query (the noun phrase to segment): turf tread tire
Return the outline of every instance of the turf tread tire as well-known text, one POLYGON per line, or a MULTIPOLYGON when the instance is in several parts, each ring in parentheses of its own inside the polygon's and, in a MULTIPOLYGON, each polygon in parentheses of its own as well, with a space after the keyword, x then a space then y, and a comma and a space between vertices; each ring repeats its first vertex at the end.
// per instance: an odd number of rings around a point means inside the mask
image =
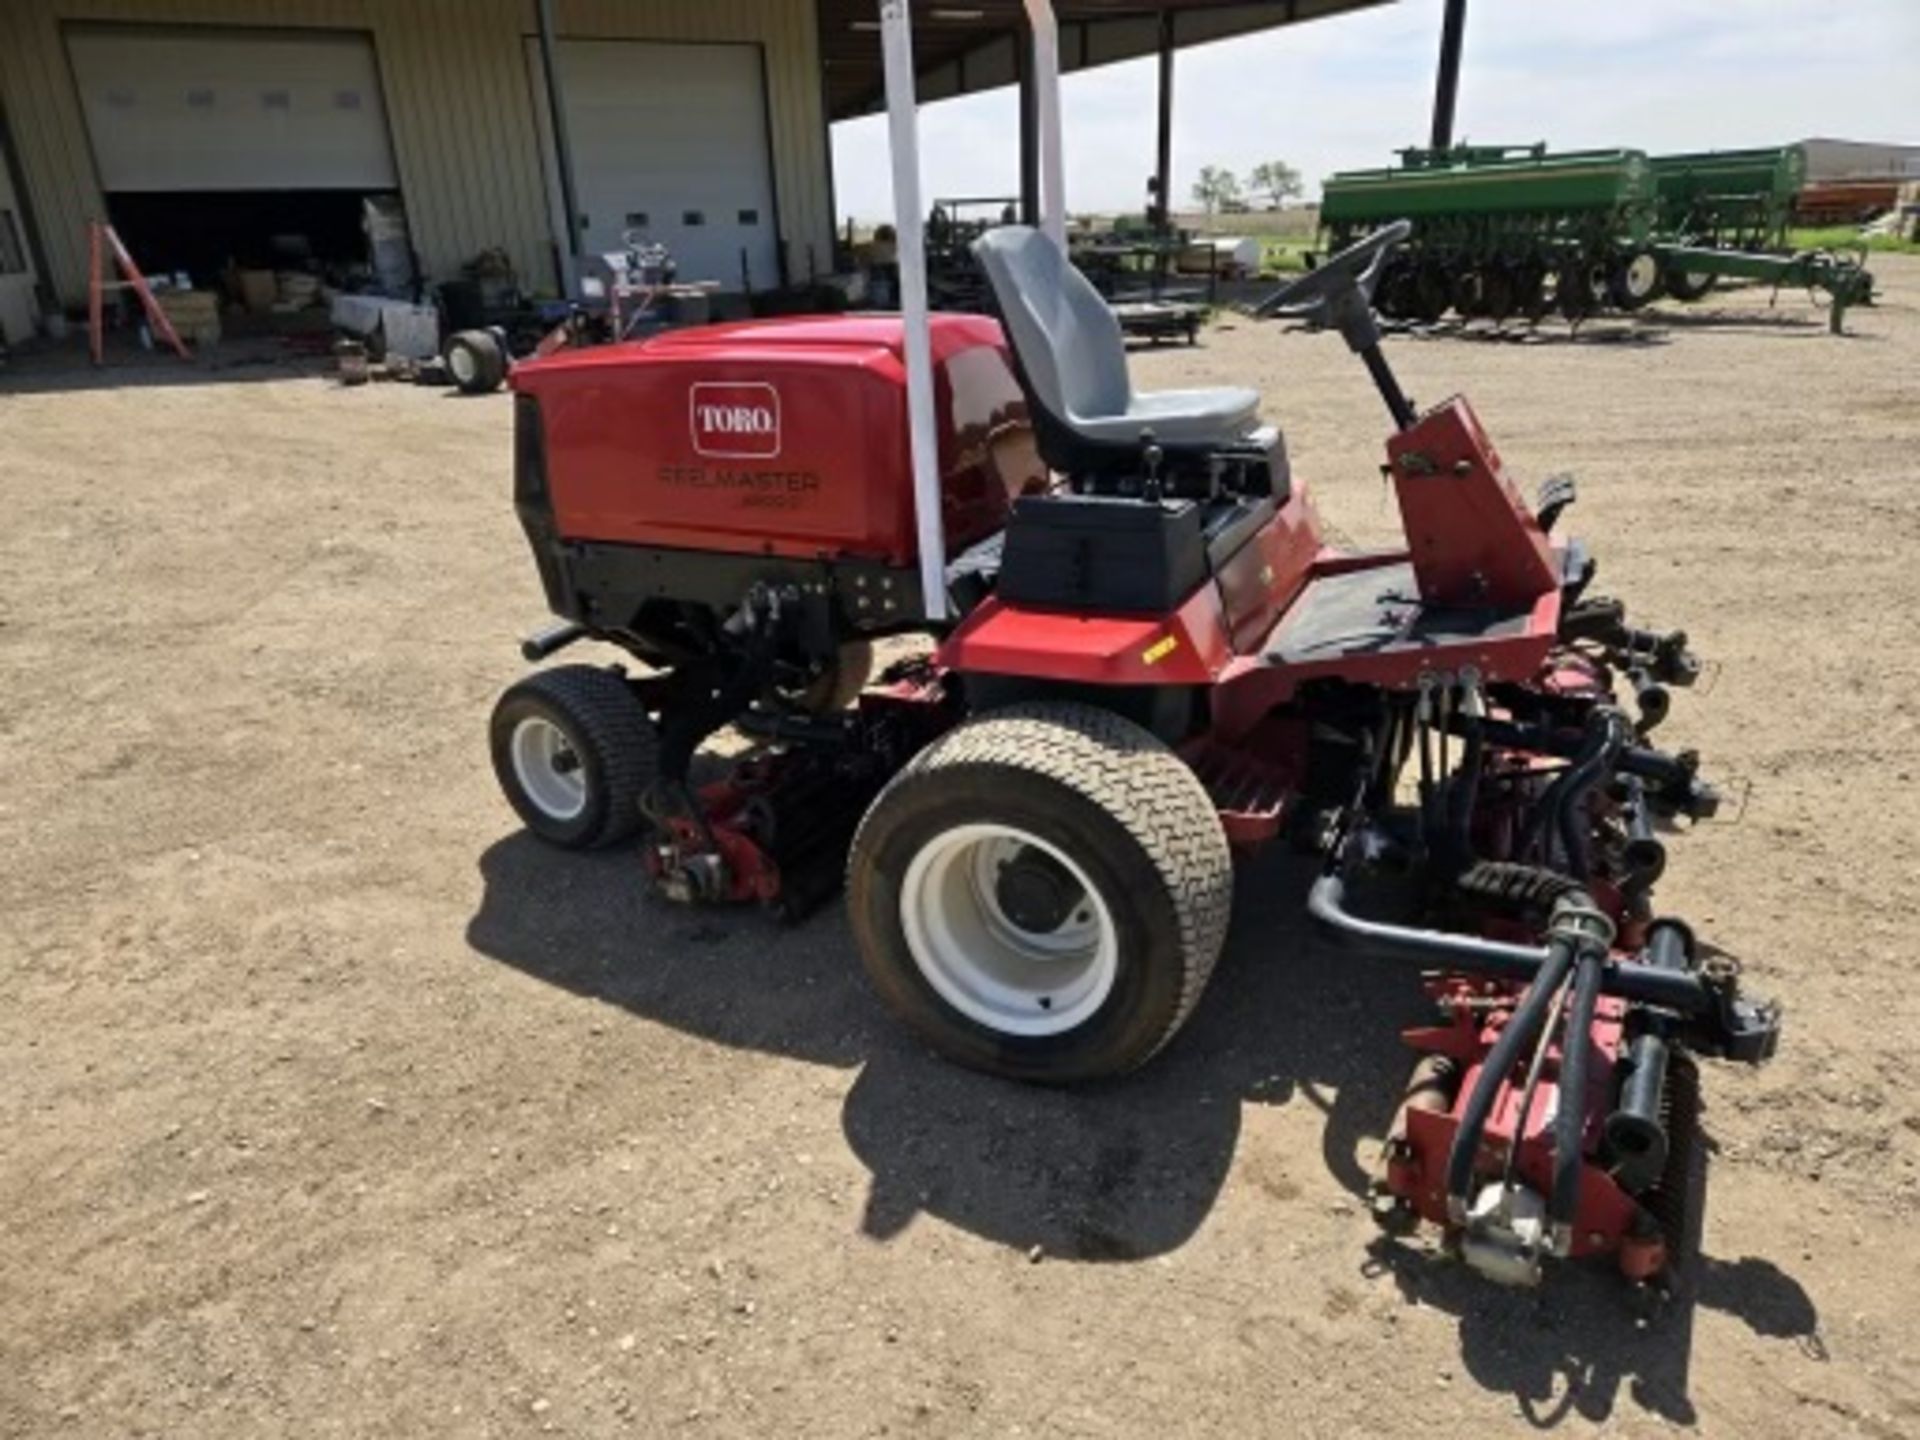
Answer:
MULTIPOLYGON (((1128 719, 1097 706, 1072 702, 1030 702, 988 712, 955 729, 925 749, 892 779, 864 816, 850 849, 848 887, 853 924, 868 971, 890 1006, 952 1059, 1013 1078, 1051 1082, 1082 1081, 1136 1069, 1164 1049, 1194 1012, 1225 942, 1232 904, 1232 856, 1215 806, 1193 771, 1153 734, 1128 719), (1155 875, 1170 911, 1177 942, 1179 975, 1174 1001, 1143 1036, 1123 1050, 1059 1065, 1026 1057, 955 1050, 950 1029, 955 1024, 984 1031, 935 1000, 897 933, 889 946, 874 934, 875 848, 919 801, 955 779, 977 792, 997 778, 1016 781, 1029 804, 1041 793, 1065 799, 1069 817, 1078 800, 1111 818, 1155 875), (910 991, 925 992, 917 1004, 910 991)), ((898 931, 897 899, 891 930, 898 931)))
POLYGON ((630 838, 644 825, 640 799, 657 774, 659 740, 650 718, 619 670, 583 665, 568 665, 535 672, 509 688, 496 704, 490 728, 493 763, 501 788, 531 832, 567 849, 605 848, 630 838), (556 823, 522 795, 508 748, 514 726, 532 706, 566 732, 587 769, 589 798, 586 812, 574 822, 556 823))
POLYGON ((476 395, 492 393, 500 388, 508 374, 508 359, 498 337, 489 330, 472 330, 456 333, 449 342, 445 361, 456 388, 465 394, 476 395), (463 381, 454 369, 454 356, 456 351, 464 353, 472 363, 473 374, 463 381))

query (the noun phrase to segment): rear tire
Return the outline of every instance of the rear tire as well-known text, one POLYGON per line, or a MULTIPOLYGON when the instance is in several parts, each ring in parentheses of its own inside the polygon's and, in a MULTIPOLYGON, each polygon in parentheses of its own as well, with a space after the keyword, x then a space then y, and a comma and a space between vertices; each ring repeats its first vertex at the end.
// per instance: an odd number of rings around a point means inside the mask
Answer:
POLYGON ((1691 302, 1699 300, 1715 287, 1718 277, 1711 273, 1691 273, 1671 266, 1666 269, 1664 276, 1664 286, 1667 294, 1678 301, 1691 302))
POLYGON ((1008 1078, 1055 1083, 1087 1080, 1131 1070, 1166 1046, 1192 1012, 1222 947, 1231 906, 1232 860, 1214 805, 1192 771, 1152 734, 1109 711, 1078 703, 1044 702, 1010 707, 964 724, 921 753, 877 798, 856 834, 849 861, 850 917, 866 970, 885 1003, 945 1057, 1008 1078))
POLYGON ((466 394, 485 394, 497 390, 504 381, 508 368, 508 359, 497 336, 489 330, 470 330, 457 333, 449 340, 444 358, 450 376, 457 389, 466 394))
POLYGON ((1658 258, 1653 252, 1643 249, 1626 253, 1615 260, 1608 277, 1608 290, 1612 302, 1623 311, 1637 310, 1659 298, 1663 288, 1664 275, 1658 258))
POLYGON ((491 759, 501 788, 530 831, 561 848, 582 850, 610 845, 633 836, 642 826, 641 796, 657 772, 658 740, 650 718, 618 671, 573 664, 532 674, 503 693, 490 722, 491 759))

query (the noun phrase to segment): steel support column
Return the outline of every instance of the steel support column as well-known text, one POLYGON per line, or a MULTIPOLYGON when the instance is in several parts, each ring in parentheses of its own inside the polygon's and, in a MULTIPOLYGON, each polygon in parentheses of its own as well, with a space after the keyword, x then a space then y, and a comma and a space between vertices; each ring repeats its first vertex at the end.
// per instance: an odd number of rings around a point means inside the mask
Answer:
POLYGON ((537 0, 538 42, 549 108, 557 175, 564 217, 559 260, 562 289, 569 298, 577 297, 577 257, 580 249, 581 225, 570 145, 554 51, 552 0, 537 0))
POLYGON ((1446 0, 1435 93, 1430 146, 1436 150, 1445 150, 1452 145, 1466 6, 1466 0, 1446 0))
POLYGON ((1157 213, 1153 218, 1153 229, 1162 230, 1171 228, 1172 202, 1172 131, 1175 40, 1174 15, 1164 9, 1158 16, 1158 100, 1155 185, 1157 213))
POLYGON ((1031 28, 1023 22, 1013 35, 1018 86, 1019 116, 1019 190, 1021 223, 1037 227, 1040 222, 1040 153, 1038 88, 1034 71, 1031 28))

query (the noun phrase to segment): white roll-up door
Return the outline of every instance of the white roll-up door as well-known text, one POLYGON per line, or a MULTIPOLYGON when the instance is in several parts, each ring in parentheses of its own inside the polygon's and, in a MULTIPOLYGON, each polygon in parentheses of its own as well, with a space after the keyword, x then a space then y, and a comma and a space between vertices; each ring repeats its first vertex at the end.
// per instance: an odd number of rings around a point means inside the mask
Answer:
MULTIPOLYGON (((561 39, 555 51, 580 208, 585 217, 584 251, 616 250, 629 229, 670 247, 682 280, 718 282, 728 290, 742 289, 743 264, 754 290, 778 286, 777 235, 761 53, 757 45, 561 39)), ((527 42, 546 163, 556 238, 563 233, 549 109, 537 39, 527 42)))
POLYGON ((358 33, 78 28, 69 33, 68 45, 103 191, 384 190, 397 184, 372 41, 358 33))

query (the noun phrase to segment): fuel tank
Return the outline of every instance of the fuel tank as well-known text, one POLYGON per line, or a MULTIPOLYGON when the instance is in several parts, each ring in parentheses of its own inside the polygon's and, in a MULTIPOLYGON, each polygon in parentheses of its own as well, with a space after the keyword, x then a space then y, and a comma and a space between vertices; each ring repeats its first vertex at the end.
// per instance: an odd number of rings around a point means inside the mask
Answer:
MULTIPOLYGON (((514 367, 510 385, 538 405, 546 478, 558 539, 804 559, 856 557, 888 565, 910 565, 916 553, 902 323, 896 315, 862 315, 739 322, 674 331, 646 341, 569 351, 514 367)), ((1045 479, 999 323, 984 317, 941 314, 931 317, 939 462, 947 554, 952 555, 1004 526, 1011 498, 1045 479)))

